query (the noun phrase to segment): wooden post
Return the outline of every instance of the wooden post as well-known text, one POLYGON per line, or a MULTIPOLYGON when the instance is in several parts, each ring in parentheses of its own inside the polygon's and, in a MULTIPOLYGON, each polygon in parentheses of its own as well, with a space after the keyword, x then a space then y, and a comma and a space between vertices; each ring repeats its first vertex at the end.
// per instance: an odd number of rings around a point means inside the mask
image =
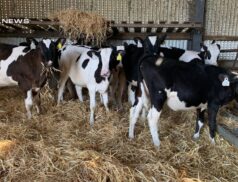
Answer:
MULTIPOLYGON (((195 0, 195 14, 191 18, 192 22, 198 22, 202 24, 204 27, 204 22, 205 6, 205 1, 207 0, 195 0)), ((194 29, 193 30, 191 33, 192 40, 188 42, 188 49, 191 49, 195 51, 200 51, 200 44, 202 41, 202 32, 200 30, 194 29)), ((203 32, 203 29, 202 30, 203 32)))

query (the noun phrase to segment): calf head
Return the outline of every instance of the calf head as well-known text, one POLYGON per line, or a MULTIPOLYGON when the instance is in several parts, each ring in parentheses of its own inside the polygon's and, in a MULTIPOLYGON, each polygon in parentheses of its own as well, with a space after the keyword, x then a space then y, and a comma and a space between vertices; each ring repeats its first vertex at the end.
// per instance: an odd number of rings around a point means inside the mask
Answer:
POLYGON ((167 35, 166 34, 164 35, 159 36, 153 35, 147 36, 145 40, 144 41, 144 52, 147 54, 159 55, 159 49, 161 45, 164 41, 167 35))
POLYGON ((39 42, 37 47, 40 49, 42 57, 43 58, 42 61, 45 66, 50 67, 53 63, 53 62, 55 59, 55 51, 56 47, 53 41, 49 39, 44 39, 39 42))
POLYGON ((217 60, 219 56, 220 52, 220 45, 218 44, 214 41, 212 41, 212 43, 206 46, 206 45, 201 44, 201 53, 203 53, 204 57, 205 64, 216 65, 217 65, 217 60))
POLYGON ((111 48, 103 48, 98 51, 93 51, 95 50, 89 51, 88 51, 87 55, 93 59, 98 59, 99 61, 98 67, 95 74, 96 80, 98 84, 101 80, 104 80, 110 76, 110 71, 109 67, 111 55, 113 51, 113 49, 111 48))
POLYGON ((109 67, 110 71, 115 70, 118 68, 123 66, 122 64, 122 60, 124 59, 126 51, 125 53, 125 46, 115 46, 117 47, 112 47, 112 51, 110 59, 109 67))
POLYGON ((31 49, 36 49, 37 45, 38 45, 38 41, 37 40, 33 38, 27 37, 26 40, 26 42, 22 42, 18 45, 22 46, 26 46, 30 48, 31 49))
POLYGON ((144 42, 140 37, 136 37, 135 36, 134 41, 138 48, 142 48, 144 43, 144 42))

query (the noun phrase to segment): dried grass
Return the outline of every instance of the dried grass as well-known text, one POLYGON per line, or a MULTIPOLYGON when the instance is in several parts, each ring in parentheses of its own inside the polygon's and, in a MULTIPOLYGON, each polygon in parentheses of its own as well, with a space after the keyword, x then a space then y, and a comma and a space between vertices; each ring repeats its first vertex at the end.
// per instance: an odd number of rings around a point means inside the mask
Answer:
POLYGON ((63 10, 49 15, 49 18, 53 20, 58 20, 60 23, 63 30, 63 32, 65 36, 70 38, 76 40, 79 38, 84 38, 87 42, 91 40, 96 40, 96 44, 99 44, 105 40, 106 36, 107 28, 108 30, 107 22, 103 17, 99 15, 94 13, 82 12, 78 10, 70 9, 66 9, 68 10, 63 10))
MULTIPOLYGON (((102 106, 97 106, 95 126, 90 129, 89 122, 89 102, 81 103, 74 101, 65 102, 60 106, 56 107, 52 99, 45 94, 42 98, 43 114, 38 116, 33 110, 33 120, 27 120, 25 116, 25 110, 22 96, 17 88, 10 88, 6 89, 1 89, 0 96, 0 135, 0 140, 12 140, 16 141, 16 145, 13 151, 3 159, 0 160, 0 179, 7 181, 81 181, 79 182, 98 181, 103 182, 110 181, 114 182, 137 181, 151 182, 152 181, 181 181, 185 182, 204 181, 219 181, 229 182, 238 180, 238 150, 220 137, 216 138, 217 143, 215 147, 209 143, 207 126, 203 131, 199 142, 194 142, 191 138, 195 125, 195 112, 174 112, 165 108, 161 116, 160 125, 160 130, 161 148, 157 151, 152 144, 150 135, 147 123, 140 120, 136 126, 136 137, 132 142, 128 138, 128 114, 129 106, 124 103, 124 112, 119 113, 113 110, 107 114, 102 106)), ((218 117, 222 120, 222 115, 218 117)))

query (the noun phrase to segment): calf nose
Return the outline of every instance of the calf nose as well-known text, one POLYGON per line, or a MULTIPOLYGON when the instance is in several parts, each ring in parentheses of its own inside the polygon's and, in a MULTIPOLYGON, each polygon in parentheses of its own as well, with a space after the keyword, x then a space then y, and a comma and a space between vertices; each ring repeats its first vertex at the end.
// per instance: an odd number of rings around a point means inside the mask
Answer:
POLYGON ((47 64, 47 66, 52 66, 53 63, 50 59, 47 64))
POLYGON ((104 77, 109 77, 110 75, 110 71, 108 70, 104 71, 102 71, 101 75, 104 77))

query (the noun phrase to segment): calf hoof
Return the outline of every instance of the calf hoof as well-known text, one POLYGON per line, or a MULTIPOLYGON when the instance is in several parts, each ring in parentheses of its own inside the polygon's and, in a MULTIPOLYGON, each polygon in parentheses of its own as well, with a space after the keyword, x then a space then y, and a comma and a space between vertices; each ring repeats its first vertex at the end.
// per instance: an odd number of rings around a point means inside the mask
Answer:
POLYGON ((160 142, 158 143, 154 143, 154 145, 155 149, 159 150, 160 148, 160 142))
POLYGON ((128 134, 129 140, 133 140, 134 138, 134 133, 129 131, 129 136, 128 134))
POLYGON ((192 138, 194 141, 198 141, 199 139, 199 134, 197 133, 195 133, 192 138))
POLYGON ((211 144, 213 145, 217 144, 215 142, 215 139, 210 137, 209 137, 211 144))
POLYGON ((29 121, 32 117, 33 116, 29 113, 27 113, 27 118, 29 121))

